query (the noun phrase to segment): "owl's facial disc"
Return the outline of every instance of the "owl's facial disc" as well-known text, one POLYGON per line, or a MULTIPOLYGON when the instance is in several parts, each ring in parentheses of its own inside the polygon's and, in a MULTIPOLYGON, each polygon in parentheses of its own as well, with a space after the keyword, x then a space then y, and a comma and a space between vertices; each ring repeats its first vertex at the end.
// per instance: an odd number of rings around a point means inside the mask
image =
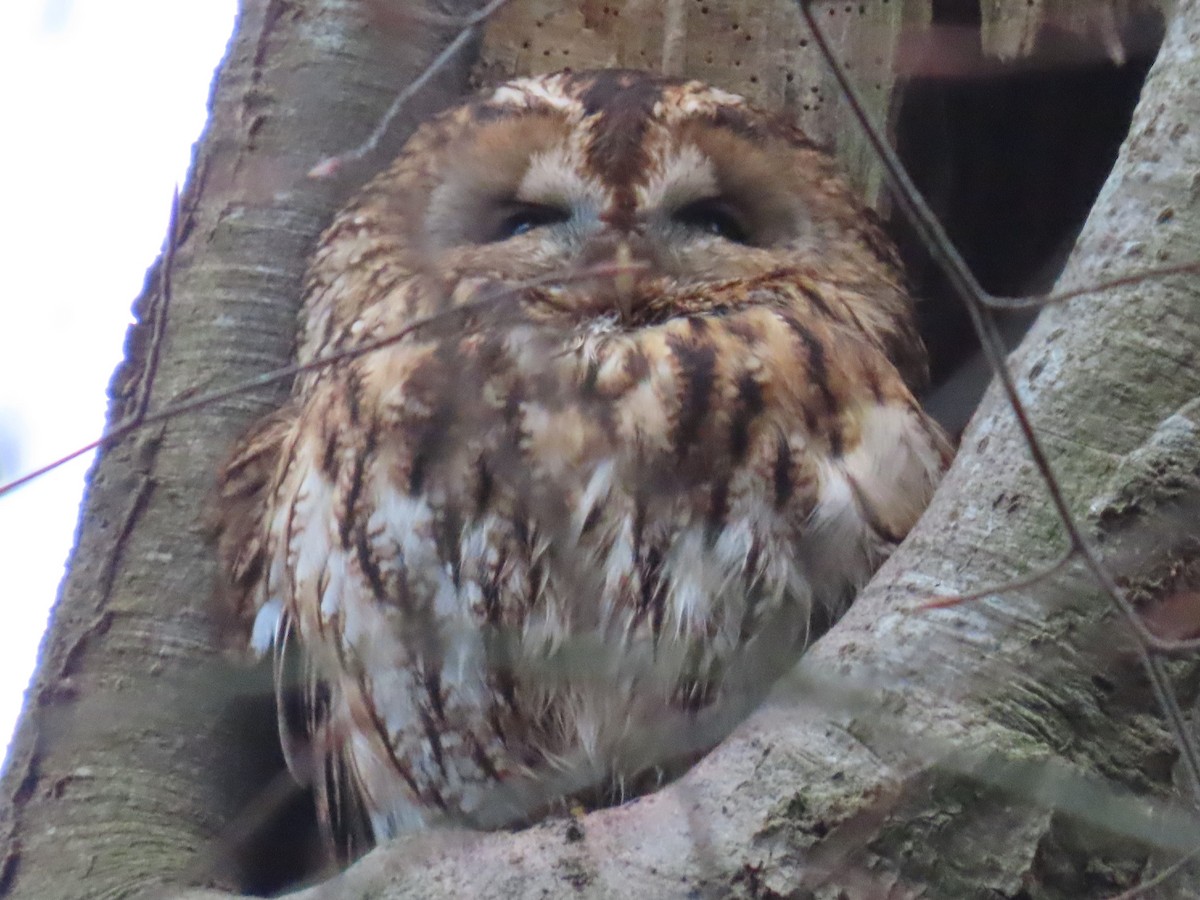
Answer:
POLYGON ((714 241, 746 246, 762 246, 759 216, 741 198, 721 185, 717 165, 692 142, 659 149, 658 161, 641 184, 624 186, 609 183, 588 168, 588 147, 562 134, 551 120, 536 118, 531 121, 499 121, 484 128, 485 137, 474 141, 474 148, 525 147, 525 153, 469 153, 453 164, 432 192, 427 213, 427 229, 441 249, 499 244, 512 240, 535 241, 545 250, 554 250, 565 264, 572 257, 593 256, 596 239, 607 231, 654 245, 661 252, 646 255, 668 260, 691 245, 709 245, 714 241), (518 144, 512 131, 517 128, 527 129, 518 144))
POLYGON ((614 253, 620 247, 637 266, 638 292, 691 291, 711 283, 758 276, 792 266, 821 271, 862 271, 875 252, 862 227, 862 216, 828 158, 793 128, 755 110, 736 97, 693 83, 661 82, 628 72, 512 82, 481 103, 472 122, 447 140, 427 174, 424 217, 413 220, 413 236, 427 255, 419 264, 460 275, 551 283, 561 273, 563 290, 580 309, 602 308, 605 293, 586 270, 622 268, 614 253))

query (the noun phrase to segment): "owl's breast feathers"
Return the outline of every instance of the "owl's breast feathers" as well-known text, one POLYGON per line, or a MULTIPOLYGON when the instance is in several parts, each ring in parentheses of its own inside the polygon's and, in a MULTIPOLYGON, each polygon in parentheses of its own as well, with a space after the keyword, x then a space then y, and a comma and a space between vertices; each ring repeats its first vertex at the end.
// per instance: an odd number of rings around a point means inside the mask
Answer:
POLYGON ((884 350, 855 320, 862 298, 791 272, 699 289, 632 328, 610 319, 571 327, 535 315, 499 319, 458 335, 410 338, 325 372, 286 410, 252 436, 227 474, 226 491, 242 494, 272 440, 279 465, 261 496, 262 532, 238 536, 235 573, 252 585, 253 645, 262 652, 285 633, 302 645, 330 690, 328 733, 356 735, 325 750, 347 759, 380 835, 414 827, 440 815, 488 826, 529 815, 555 797, 703 750, 795 659, 814 616, 828 623, 917 519, 947 462, 947 444, 920 409, 884 350))

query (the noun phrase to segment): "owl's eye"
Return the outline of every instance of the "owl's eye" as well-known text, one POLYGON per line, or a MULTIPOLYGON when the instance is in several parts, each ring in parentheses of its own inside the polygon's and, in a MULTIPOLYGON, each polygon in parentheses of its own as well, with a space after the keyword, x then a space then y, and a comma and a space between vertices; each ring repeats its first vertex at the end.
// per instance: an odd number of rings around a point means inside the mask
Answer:
POLYGON ((673 221, 691 230, 718 237, 740 244, 748 243, 748 235, 735 214, 725 203, 715 198, 708 198, 692 202, 676 210, 672 216, 673 221))
POLYGON ((500 222, 491 238, 491 242, 497 242, 521 235, 543 226, 565 222, 570 219, 570 211, 559 207, 533 203, 514 203, 507 209, 507 213, 500 222))

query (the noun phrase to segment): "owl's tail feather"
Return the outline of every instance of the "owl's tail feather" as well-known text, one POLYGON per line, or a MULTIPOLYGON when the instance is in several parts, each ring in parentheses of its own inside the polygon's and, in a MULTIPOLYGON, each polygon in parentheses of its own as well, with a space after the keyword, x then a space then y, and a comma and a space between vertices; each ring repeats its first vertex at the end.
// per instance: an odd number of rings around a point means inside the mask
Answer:
POLYGON ((357 790, 351 764, 338 749, 343 745, 333 731, 337 726, 330 712, 332 705, 331 688, 317 676, 311 659, 298 643, 293 631, 291 617, 285 612, 280 617, 274 644, 273 661, 278 731, 285 760, 293 778, 313 793, 318 828, 326 849, 340 866, 352 861, 372 847, 370 820, 361 792, 357 790))

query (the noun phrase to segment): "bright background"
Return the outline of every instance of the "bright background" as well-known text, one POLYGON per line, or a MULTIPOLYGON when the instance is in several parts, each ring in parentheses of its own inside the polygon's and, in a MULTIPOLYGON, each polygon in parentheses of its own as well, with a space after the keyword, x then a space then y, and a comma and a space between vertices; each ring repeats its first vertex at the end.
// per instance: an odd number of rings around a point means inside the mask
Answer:
MULTIPOLYGON (((232 30, 237 0, 5 0, 0 18, 0 270, 5 273, 0 293, 0 484, 96 439, 103 427, 108 379, 120 357, 131 306, 163 241, 174 187, 184 180, 192 146, 204 125, 209 84, 232 30)), ((0 744, 7 747, 72 540, 89 455, 0 500, 0 564, 5 577, 0 599, 0 744)))

